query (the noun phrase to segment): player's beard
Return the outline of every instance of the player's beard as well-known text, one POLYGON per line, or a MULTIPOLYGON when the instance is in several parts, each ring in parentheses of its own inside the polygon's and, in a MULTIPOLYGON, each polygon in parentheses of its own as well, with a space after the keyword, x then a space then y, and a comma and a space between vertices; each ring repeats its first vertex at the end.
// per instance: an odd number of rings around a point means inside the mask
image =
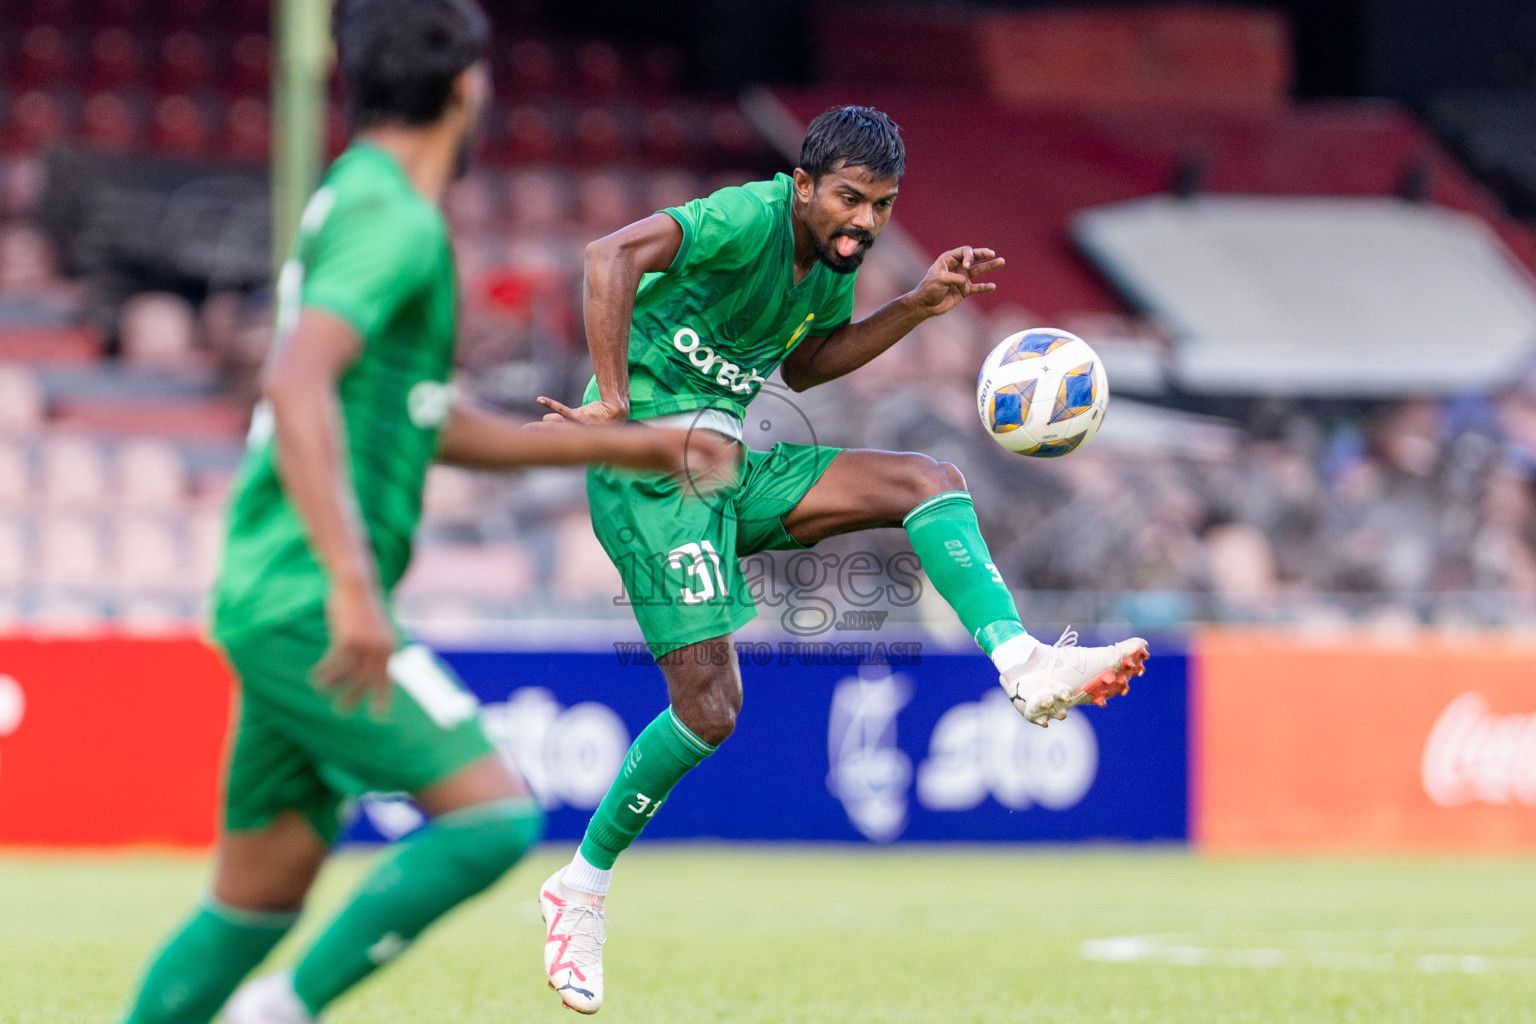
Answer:
POLYGON ((865 255, 874 242, 874 234, 855 228, 844 228, 834 232, 824 241, 813 236, 812 246, 819 260, 836 274, 849 274, 855 272, 860 266, 865 255), (840 236, 846 236, 863 243, 852 255, 845 257, 840 255, 833 246, 835 239, 840 236))

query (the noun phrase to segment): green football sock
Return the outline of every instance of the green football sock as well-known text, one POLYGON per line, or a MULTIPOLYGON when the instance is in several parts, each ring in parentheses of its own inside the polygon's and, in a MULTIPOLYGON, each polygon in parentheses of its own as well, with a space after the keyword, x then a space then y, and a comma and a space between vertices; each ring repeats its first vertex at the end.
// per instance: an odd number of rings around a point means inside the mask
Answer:
POLYGON ((994 564, 980 531, 970 493, 952 490, 925 500, 902 520, 913 548, 935 589, 955 611, 963 625, 990 658, 1005 641, 1026 635, 1012 597, 994 564))
POLYGON ((139 992, 121 1024, 207 1024, 249 972, 261 962, 295 922, 299 914, 250 912, 228 907, 206 895, 199 908, 162 949, 146 971, 139 992))
POLYGON ((491 803, 445 815, 404 843, 374 870, 295 967, 293 979, 294 992, 313 1015, 380 966, 398 956, 430 924, 458 904, 484 890, 502 876, 542 834, 544 815, 532 798, 491 803))
POLYGON ((716 747, 704 742, 683 724, 670 706, 644 729, 631 746, 618 775, 591 819, 580 847, 581 856, 598 869, 611 870, 618 855, 632 843, 684 775, 715 751, 716 747))

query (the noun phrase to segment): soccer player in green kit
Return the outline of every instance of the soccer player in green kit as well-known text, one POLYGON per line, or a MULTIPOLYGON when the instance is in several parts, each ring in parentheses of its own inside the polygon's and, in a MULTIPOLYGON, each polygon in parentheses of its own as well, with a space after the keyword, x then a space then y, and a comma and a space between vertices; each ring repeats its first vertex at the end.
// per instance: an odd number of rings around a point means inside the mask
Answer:
MULTIPOLYGON (((1005 691, 1028 720, 1044 726, 1078 704, 1122 694, 1147 657, 1146 642, 1135 637, 1107 647, 1079 648, 1070 632, 1053 647, 1029 637, 981 536, 965 482, 955 467, 922 455, 777 444, 768 452, 747 451, 734 485, 710 502, 688 502, 685 487, 655 475, 597 466, 588 472, 593 527, 626 582, 643 633, 665 676, 671 704, 638 736, 572 861, 547 880, 539 893, 547 928, 544 962, 550 985, 572 1009, 593 1013, 603 1004, 604 902, 615 861, 662 805, 673 786, 732 733, 743 691, 730 635, 756 613, 737 558, 766 549, 801 549, 833 535, 875 527, 904 527, 930 581, 995 664, 1005 691)), ((581 406, 573 409, 545 397, 546 419, 597 424, 636 420, 741 439, 744 410, 776 367, 791 390, 800 391, 851 372, 878 356, 923 321, 996 286, 976 280, 1004 263, 991 249, 965 246, 940 255, 916 287, 863 320, 852 322, 854 272, 890 215, 905 168, 904 144, 889 117, 868 107, 842 107, 819 116, 809 125, 794 174, 731 188, 639 221, 589 245, 586 252, 586 327, 596 373, 581 406)))
POLYGON ((212 631, 240 683, 239 713, 228 752, 224 814, 211 889, 150 964, 125 1024, 206 1024, 289 929, 339 829, 342 800, 368 790, 410 792, 433 821, 394 850, 300 958, 293 971, 254 980, 229 999, 229 1024, 303 1024, 365 976, 403 951, 431 922, 496 881, 542 833, 543 812, 493 748, 479 724, 476 701, 426 647, 404 640, 391 615, 389 595, 408 563, 427 467, 435 459, 488 468, 603 461, 664 474, 733 466, 730 442, 681 433, 633 427, 534 429, 455 399, 449 386, 459 298, 448 233, 438 203, 465 160, 489 87, 483 59, 489 28, 473 0, 350 0, 339 22, 339 43, 356 135, 306 207, 291 258, 280 273, 276 337, 248 452, 234 488, 223 564, 213 604, 212 631))

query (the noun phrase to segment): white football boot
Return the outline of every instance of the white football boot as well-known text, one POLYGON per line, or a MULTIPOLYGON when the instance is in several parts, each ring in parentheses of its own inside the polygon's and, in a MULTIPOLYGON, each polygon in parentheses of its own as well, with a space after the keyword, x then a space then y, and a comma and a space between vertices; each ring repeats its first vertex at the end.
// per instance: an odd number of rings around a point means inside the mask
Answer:
POLYGON ((1063 720, 1071 708, 1090 702, 1102 707, 1109 698, 1128 693, 1130 678, 1144 673, 1144 663, 1148 657, 1147 642, 1141 638, 1133 637, 1105 647, 1077 647, 1077 633, 1069 628, 1052 647, 1041 646, 1023 664, 1001 676, 1000 683, 1014 705, 1031 722, 1045 728, 1051 719, 1063 720))
POLYGON ((283 972, 249 980, 239 987, 227 1003, 224 1012, 224 1024, 318 1024, 318 1018, 311 1016, 294 992, 291 973, 283 972))
POLYGON ((544 964, 550 988, 558 993, 566 1007, 584 1014, 597 1013, 604 998, 602 950, 606 937, 606 920, 603 915, 604 897, 566 887, 562 882, 563 866, 541 886, 539 900, 547 931, 544 949, 544 964))

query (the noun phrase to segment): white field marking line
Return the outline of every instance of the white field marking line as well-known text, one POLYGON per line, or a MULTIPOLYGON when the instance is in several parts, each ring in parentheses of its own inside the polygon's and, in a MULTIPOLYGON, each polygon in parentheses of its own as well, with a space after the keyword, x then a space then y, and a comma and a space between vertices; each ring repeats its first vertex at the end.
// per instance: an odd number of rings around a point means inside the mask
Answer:
MULTIPOLYGON (((1536 972, 1536 959, 1530 958, 1453 953, 1416 954, 1343 950, 1270 948, 1224 948, 1193 944, 1203 937, 1193 934, 1134 935, 1084 940, 1079 949, 1084 960, 1114 963, 1142 963, 1188 967, 1287 968, 1387 972, 1407 968, 1423 973, 1498 974, 1524 974, 1536 972)), ((1464 938, 1520 935, 1522 928, 1491 928, 1485 929, 1394 930, 1330 932, 1315 931, 1268 933, 1278 937, 1300 937, 1315 942, 1326 938, 1380 936, 1399 941, 1409 935, 1464 938)))

